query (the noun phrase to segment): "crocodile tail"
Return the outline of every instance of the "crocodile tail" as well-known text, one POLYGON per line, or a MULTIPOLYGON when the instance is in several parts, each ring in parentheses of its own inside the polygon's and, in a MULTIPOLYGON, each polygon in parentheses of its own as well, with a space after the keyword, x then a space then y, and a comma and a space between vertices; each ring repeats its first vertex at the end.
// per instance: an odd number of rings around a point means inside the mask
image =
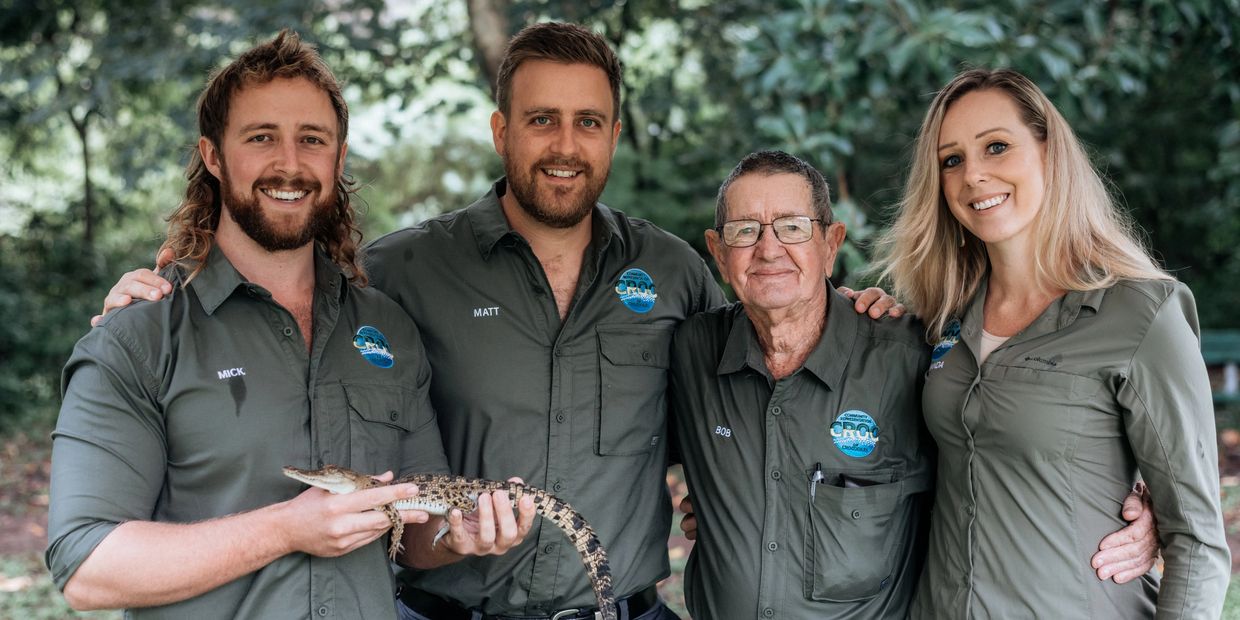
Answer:
POLYGON ((536 510, 541 516, 557 525, 567 536, 578 552, 586 568, 603 620, 617 620, 618 616, 610 566, 605 551, 592 527, 588 523, 578 512, 566 503, 543 491, 526 486, 525 492, 534 495, 536 510))

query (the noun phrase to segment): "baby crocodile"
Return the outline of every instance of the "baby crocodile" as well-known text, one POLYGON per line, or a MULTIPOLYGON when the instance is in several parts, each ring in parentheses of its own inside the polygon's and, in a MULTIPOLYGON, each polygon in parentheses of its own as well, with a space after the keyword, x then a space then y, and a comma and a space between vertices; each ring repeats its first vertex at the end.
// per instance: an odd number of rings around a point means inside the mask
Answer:
MULTIPOLYGON (((470 478, 454 475, 414 474, 385 483, 342 467, 328 465, 318 470, 305 470, 293 467, 282 468, 286 476, 337 494, 342 494, 389 484, 412 483, 418 486, 418 495, 381 507, 394 526, 388 553, 393 560, 401 547, 403 525, 397 510, 418 510, 444 517, 455 507, 465 514, 471 513, 477 508, 476 499, 481 493, 505 490, 514 504, 527 494, 533 497, 536 512, 562 529, 580 554, 595 593, 602 620, 618 619, 610 569, 606 554, 593 529, 576 510, 547 491, 521 483, 470 478)), ((436 543, 448 530, 446 521, 434 538, 436 543)))

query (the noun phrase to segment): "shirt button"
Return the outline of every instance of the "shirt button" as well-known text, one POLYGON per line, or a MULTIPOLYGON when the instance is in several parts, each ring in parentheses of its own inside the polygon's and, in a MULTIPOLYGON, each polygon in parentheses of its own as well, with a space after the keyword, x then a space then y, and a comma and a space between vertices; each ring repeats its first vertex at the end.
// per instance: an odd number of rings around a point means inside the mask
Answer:
POLYGON ((318 458, 320 459, 317 459, 317 468, 321 468, 320 469, 324 467, 324 462, 322 458, 318 458))
POLYGON ((774 611, 773 609, 768 607, 764 609, 762 613, 764 617, 765 617, 769 618, 774 616, 774 611))
POLYGON ((562 351, 560 347, 555 347, 553 352, 556 357, 558 357, 562 356, 562 351))
POLYGON ((318 615, 322 617, 323 617, 327 616, 329 611, 327 607, 325 606, 320 606, 317 610, 318 615))
POLYGON ((969 516, 973 516, 974 514, 974 507, 971 505, 966 507, 966 512, 969 516))
POLYGON ((554 544, 547 544, 543 549, 544 554, 550 554, 554 552, 555 548, 554 544))
POLYGON ((562 423, 566 420, 565 416, 562 412, 556 414, 556 418, 555 418, 557 422, 562 423))
POLYGON ((782 408, 779 406, 775 406, 771 408, 771 413, 774 415, 781 415, 782 413, 782 408))
POLYGON ((564 487, 564 485, 562 481, 558 480, 553 484, 553 490, 557 492, 561 492, 564 487))
POLYGON ((395 421, 399 419, 399 415, 397 411, 390 411, 389 413, 389 417, 391 421, 395 421))
POLYGON ((641 355, 642 359, 645 361, 649 361, 651 357, 651 354, 647 351, 643 351, 641 355))
POLYGON ((767 550, 772 552, 777 551, 778 547, 778 543, 774 541, 772 541, 767 543, 767 550))
POLYGON ((781 473, 779 470, 775 470, 771 472, 771 478, 775 480, 780 480, 781 478, 781 473))
POLYGON ((853 510, 851 513, 851 517, 854 519, 858 519, 862 516, 860 511, 858 510, 853 510))
MULTIPOLYGON (((283 335, 287 337, 291 337, 293 334, 293 329, 290 327, 285 327, 282 331, 283 335)), ((324 609, 326 608, 322 608, 320 609, 324 609)))

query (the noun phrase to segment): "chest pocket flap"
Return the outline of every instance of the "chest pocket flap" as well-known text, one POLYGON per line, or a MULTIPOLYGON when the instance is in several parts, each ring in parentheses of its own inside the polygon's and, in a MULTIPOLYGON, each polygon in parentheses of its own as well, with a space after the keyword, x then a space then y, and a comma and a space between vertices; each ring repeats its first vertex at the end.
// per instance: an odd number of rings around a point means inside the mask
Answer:
POLYGON ((599 343, 599 379, 600 383, 596 449, 598 455, 623 456, 648 453, 660 442, 665 432, 667 373, 670 362, 671 326, 651 325, 612 325, 596 327, 599 343))
POLYGON ((672 328, 662 326, 633 325, 621 326, 598 327, 600 352, 605 359, 613 365, 622 366, 647 366, 667 369, 670 364, 670 344, 672 328))
POLYGON ((365 422, 383 424, 407 432, 412 430, 413 412, 408 410, 405 390, 397 387, 387 386, 344 384, 344 389, 349 408, 365 422))

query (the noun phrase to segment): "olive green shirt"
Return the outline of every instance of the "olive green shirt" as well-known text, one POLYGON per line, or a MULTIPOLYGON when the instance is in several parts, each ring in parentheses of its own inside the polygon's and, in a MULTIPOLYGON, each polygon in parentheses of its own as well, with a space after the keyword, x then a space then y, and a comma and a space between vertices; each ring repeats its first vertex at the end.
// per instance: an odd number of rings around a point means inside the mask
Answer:
MULTIPOLYGON (((565 499, 591 523, 607 551, 617 594, 626 597, 669 575, 666 543, 672 515, 666 481, 666 385, 672 330, 684 317, 722 302, 722 296, 703 261, 687 244, 650 224, 601 205, 593 209, 593 237, 585 256, 572 304, 563 324, 541 265, 525 239, 511 229, 498 201, 506 185, 501 179, 492 191, 471 206, 375 240, 366 254, 374 284, 404 308, 420 327, 434 375, 431 392, 450 465, 454 473, 496 479, 518 476, 565 499)), ((559 528, 539 518, 524 543, 501 556, 470 558, 432 571, 408 571, 402 577, 418 588, 467 606, 510 615, 547 615, 554 610, 597 605, 578 554, 559 528)))
MULTIPOLYGON (((120 523, 133 520, 188 523, 250 510, 296 497, 306 486, 282 475, 281 466, 316 467, 330 462, 366 472, 444 471, 446 466, 427 392, 430 376, 417 330, 402 310, 376 290, 352 287, 334 264, 317 252, 313 349, 308 354, 296 320, 264 288, 244 280, 220 250, 212 250, 203 271, 185 287, 181 272, 172 267, 163 273, 175 285, 171 296, 159 302, 140 302, 110 314, 78 342, 63 374, 64 400, 54 435, 47 563, 60 589, 97 545, 120 523)), ((176 604, 127 611, 132 618, 394 618, 393 578, 382 539, 341 557, 327 559, 296 552, 209 592, 176 604)))
POLYGON ((905 618, 924 559, 925 523, 933 460, 932 445, 925 434, 920 411, 920 378, 928 359, 920 325, 911 319, 873 321, 854 312, 848 299, 831 290, 824 334, 800 370, 773 382, 752 323, 739 303, 694 316, 679 327, 673 345, 672 394, 675 431, 698 521, 698 535, 686 571, 686 601, 693 617, 717 620, 765 618, 808 619, 905 618))
POLYGON ((1195 304, 1187 287, 1173 281, 1123 281, 1108 289, 1070 293, 1051 304, 1033 323, 992 352, 980 367, 976 360, 983 322, 984 286, 935 350, 922 401, 928 425, 939 446, 937 493, 927 566, 913 615, 925 618, 1218 618, 1231 567, 1221 517, 1211 390, 1200 352, 1195 304), (1150 486, 1165 562, 1161 585, 1153 573, 1123 585, 1097 579, 1088 563, 1102 537, 1122 527, 1121 504, 1138 475, 1150 486))

